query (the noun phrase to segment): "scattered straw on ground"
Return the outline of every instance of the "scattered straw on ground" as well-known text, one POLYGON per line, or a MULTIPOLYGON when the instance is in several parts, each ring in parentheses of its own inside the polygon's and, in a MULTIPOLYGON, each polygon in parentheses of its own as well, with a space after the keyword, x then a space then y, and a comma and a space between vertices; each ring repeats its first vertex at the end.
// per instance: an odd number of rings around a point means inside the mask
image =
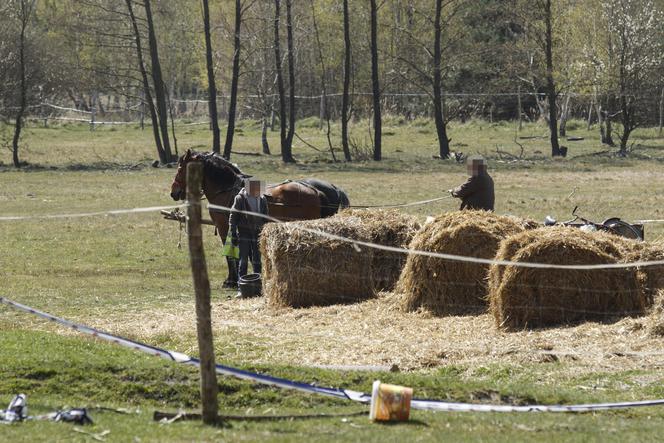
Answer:
MULTIPOLYGON (((213 302, 213 317, 216 344, 224 349, 226 354, 218 355, 218 360, 232 359, 258 364, 283 364, 299 366, 366 366, 389 367, 396 364, 401 370, 430 368, 448 365, 465 365, 469 368, 493 364, 516 364, 562 362, 565 366, 555 369, 575 374, 594 371, 640 369, 664 367, 664 355, 661 338, 649 334, 645 318, 629 318, 613 324, 586 323, 577 326, 505 333, 496 328, 490 315, 435 317, 421 312, 405 313, 400 311, 392 295, 384 296, 356 304, 302 309, 274 309, 267 306, 264 298, 240 300, 232 299, 213 302)), ((140 312, 133 315, 119 315, 115 318, 102 317, 84 320, 94 326, 141 339, 149 343, 155 339, 173 338, 182 352, 196 353, 196 336, 194 306, 192 301, 149 312, 140 312)))

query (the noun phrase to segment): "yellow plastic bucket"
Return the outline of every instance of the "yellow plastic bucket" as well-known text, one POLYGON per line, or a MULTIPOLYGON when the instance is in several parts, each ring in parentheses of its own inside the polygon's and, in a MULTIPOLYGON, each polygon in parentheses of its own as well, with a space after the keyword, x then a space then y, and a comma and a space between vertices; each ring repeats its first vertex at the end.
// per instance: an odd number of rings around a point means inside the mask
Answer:
POLYGON ((410 408, 413 392, 412 388, 382 383, 378 380, 373 383, 370 413, 370 419, 374 421, 407 421, 409 418, 410 408))

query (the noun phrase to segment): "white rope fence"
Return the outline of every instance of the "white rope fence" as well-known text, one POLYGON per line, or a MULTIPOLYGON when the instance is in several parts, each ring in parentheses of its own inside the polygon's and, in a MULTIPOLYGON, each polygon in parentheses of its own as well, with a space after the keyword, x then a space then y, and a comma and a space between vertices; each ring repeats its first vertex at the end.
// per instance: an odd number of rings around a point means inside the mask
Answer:
MULTIPOLYGON (((292 225, 294 229, 298 229, 327 239, 347 242, 353 244, 357 249, 361 246, 390 252, 417 255, 454 261, 491 265, 496 265, 544 269, 587 270, 614 269, 623 269, 637 267, 659 266, 664 265, 664 260, 646 261, 641 261, 621 263, 578 265, 564 265, 530 262, 520 262, 473 257, 419 250, 387 246, 369 242, 362 241, 296 225, 292 225)), ((268 215, 249 211, 243 211, 224 206, 208 204, 208 209, 216 210, 227 212, 231 211, 247 215, 264 218, 270 221, 277 222, 282 221, 268 215)))
POLYGON ((33 216, 1 216, 0 221, 19 221, 45 219, 54 219, 77 218, 101 216, 126 214, 154 212, 164 210, 186 208, 186 204, 175 206, 158 206, 137 208, 125 209, 110 210, 93 212, 73 213, 53 214, 33 216))
MULTIPOLYGON (((664 266, 664 260, 626 262, 622 263, 576 265, 567 265, 531 262, 519 262, 503 260, 489 259, 428 251, 387 246, 353 239, 293 224, 291 228, 302 230, 329 239, 351 243, 356 248, 364 247, 391 252, 424 256, 452 261, 490 265, 512 266, 526 268, 549 269, 580 270, 623 269, 637 267, 664 266)), ((20 221, 44 219, 57 219, 91 217, 113 215, 155 212, 163 210, 186 208, 187 203, 174 206, 158 206, 77 213, 52 214, 32 216, 1 216, 0 221, 20 221)), ((282 223, 282 221, 268 215, 248 211, 232 210, 238 213, 264 218, 269 221, 282 223)), ((230 212, 233 208, 208 203, 208 209, 225 212, 230 212)), ((427 203, 442 199, 438 198, 401 205, 404 206, 427 203)))

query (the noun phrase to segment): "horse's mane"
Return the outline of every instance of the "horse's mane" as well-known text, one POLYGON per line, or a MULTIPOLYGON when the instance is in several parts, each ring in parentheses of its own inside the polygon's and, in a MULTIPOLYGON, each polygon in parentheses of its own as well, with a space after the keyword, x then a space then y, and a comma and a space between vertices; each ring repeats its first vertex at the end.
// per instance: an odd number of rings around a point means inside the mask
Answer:
POLYGON ((203 161, 205 171, 209 178, 219 183, 226 185, 232 185, 238 176, 244 178, 250 176, 242 172, 239 167, 224 158, 220 154, 213 152, 198 152, 192 151, 192 158, 199 159, 203 161))

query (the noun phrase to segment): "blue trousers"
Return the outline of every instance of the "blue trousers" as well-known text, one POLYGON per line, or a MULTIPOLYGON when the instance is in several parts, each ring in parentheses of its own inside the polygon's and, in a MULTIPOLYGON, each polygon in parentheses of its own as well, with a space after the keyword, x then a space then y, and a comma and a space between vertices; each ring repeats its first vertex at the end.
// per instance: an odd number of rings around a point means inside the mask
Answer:
POLYGON ((258 232, 246 231, 243 230, 238 233, 239 239, 239 264, 238 275, 241 277, 247 274, 249 260, 252 264, 253 272, 260 274, 261 272, 261 257, 258 245, 258 232))

